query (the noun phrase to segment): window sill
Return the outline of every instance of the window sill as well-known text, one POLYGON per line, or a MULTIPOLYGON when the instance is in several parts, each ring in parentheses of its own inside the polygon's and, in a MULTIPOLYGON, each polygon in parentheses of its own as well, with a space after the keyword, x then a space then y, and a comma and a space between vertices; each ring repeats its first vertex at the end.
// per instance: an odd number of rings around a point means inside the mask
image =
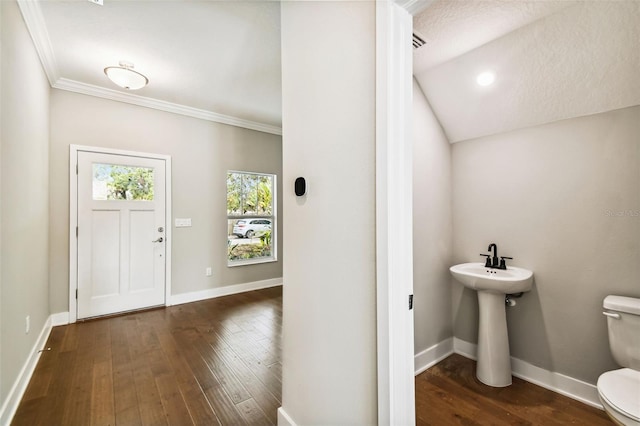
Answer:
POLYGON ((232 261, 233 262, 228 261, 227 266, 228 267, 235 267, 242 266, 259 264, 277 262, 277 259, 274 257, 266 257, 264 258, 251 259, 232 261))

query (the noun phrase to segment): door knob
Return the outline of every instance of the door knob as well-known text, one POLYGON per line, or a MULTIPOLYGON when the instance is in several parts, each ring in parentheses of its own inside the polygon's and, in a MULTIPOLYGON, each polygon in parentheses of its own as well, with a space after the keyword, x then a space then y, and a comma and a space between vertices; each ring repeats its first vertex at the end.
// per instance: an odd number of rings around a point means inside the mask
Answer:
POLYGON ((163 237, 159 237, 158 239, 152 241, 153 243, 158 242, 163 242, 163 237))

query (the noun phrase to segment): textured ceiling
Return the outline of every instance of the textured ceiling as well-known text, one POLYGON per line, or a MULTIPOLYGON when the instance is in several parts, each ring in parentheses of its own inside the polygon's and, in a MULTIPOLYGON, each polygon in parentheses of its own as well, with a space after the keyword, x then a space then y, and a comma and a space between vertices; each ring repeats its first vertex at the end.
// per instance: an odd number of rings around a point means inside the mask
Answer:
MULTIPOLYGON (((622 0, 613 2, 603 1, 580 2, 564 8, 445 62, 414 74, 451 142, 455 142, 578 116, 588 115, 640 104, 640 1, 622 0), (487 87, 479 87, 474 80, 478 73, 492 69, 497 75, 495 84, 487 87)), ((415 20, 425 20, 424 14, 433 13, 429 7, 415 20)), ((467 31, 485 33, 477 26, 470 26, 467 31)), ((460 8, 467 8, 469 2, 452 2, 460 8)))
POLYGON ((35 0, 43 19, 36 29, 32 24, 29 29, 48 39, 53 64, 47 74, 63 86, 70 82, 124 92, 106 78, 102 70, 123 60, 136 64, 134 69, 148 76, 150 83, 145 88, 128 93, 191 108, 264 124, 277 128, 281 127, 280 24, 280 7, 278 2, 250 1, 147 0, 143 1, 104 0, 104 7, 85 1, 35 0))
POLYGON ((414 16, 414 31, 423 37, 427 44, 414 52, 414 74, 419 73, 463 54, 532 22, 576 3, 576 1, 534 1, 512 0, 455 1, 449 0, 435 0, 426 9, 414 16))

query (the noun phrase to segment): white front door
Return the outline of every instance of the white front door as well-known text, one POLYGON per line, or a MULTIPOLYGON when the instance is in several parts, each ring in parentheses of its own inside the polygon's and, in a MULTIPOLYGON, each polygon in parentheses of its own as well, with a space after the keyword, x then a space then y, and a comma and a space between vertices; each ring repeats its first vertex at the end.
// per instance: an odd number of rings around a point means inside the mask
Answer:
POLYGON ((156 306, 165 304, 166 227, 165 218, 165 160, 159 159, 81 151, 77 152, 77 190, 78 225, 77 236, 77 319, 86 318, 156 306))

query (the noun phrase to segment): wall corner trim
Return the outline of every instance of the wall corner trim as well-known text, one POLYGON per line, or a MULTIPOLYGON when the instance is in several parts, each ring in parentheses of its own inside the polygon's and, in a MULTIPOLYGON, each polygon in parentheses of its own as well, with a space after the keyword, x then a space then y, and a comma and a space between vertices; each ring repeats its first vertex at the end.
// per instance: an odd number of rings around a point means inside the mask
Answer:
MULTIPOLYGON (((603 408, 599 400, 596 386, 578 379, 555 372, 549 371, 531 364, 517 358, 511 357, 512 375, 529 382, 560 394, 602 410, 603 408)), ((453 338, 453 352, 470 359, 477 359, 477 345, 457 338, 453 338)))
POLYGON ((282 277, 252 282, 232 285, 191 292, 172 295, 170 299, 170 302, 167 306, 177 305, 230 295, 279 286, 283 284, 282 277))
POLYGON ((51 315, 51 327, 66 325, 70 323, 70 313, 68 312, 60 312, 51 315))
POLYGON ((54 53, 49 36, 39 4, 35 1, 23 0, 17 0, 18 5, 43 67, 51 86, 59 79, 58 69, 54 53))
POLYGON ((278 416, 277 421, 277 425, 280 426, 297 426, 296 424, 291 418, 284 410, 283 407, 279 407, 277 411, 278 416))
POLYGON ((35 370, 38 361, 40 357, 40 351, 45 345, 51 332, 53 314, 45 322, 40 334, 28 356, 14 383, 3 402, 0 411, 0 425, 9 425, 15 414, 32 376, 35 370))
POLYGON ((414 360, 415 371, 414 376, 418 375, 439 362, 454 353, 454 338, 450 337, 430 347, 415 355, 414 360))

